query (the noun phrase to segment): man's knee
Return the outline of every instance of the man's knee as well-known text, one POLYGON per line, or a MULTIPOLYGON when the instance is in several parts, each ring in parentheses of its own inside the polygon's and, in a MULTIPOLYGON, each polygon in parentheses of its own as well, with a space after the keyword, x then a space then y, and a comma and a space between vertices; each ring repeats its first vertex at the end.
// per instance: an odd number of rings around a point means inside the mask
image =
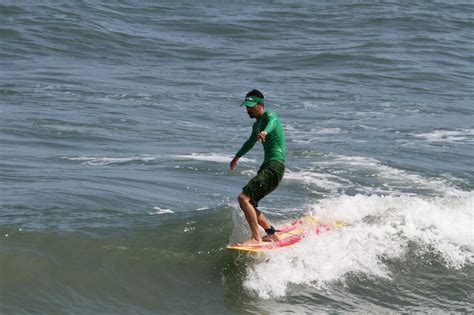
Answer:
POLYGON ((250 202, 250 197, 245 194, 246 193, 241 192, 238 197, 238 199, 239 203, 246 202, 250 202))

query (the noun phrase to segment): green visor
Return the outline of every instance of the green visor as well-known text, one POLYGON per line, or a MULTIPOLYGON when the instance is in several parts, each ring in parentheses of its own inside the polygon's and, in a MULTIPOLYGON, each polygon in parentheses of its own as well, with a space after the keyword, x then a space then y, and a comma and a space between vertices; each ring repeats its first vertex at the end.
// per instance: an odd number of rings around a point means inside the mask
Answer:
POLYGON ((245 101, 239 106, 253 107, 260 103, 263 103, 265 99, 254 96, 249 96, 245 98, 245 101))

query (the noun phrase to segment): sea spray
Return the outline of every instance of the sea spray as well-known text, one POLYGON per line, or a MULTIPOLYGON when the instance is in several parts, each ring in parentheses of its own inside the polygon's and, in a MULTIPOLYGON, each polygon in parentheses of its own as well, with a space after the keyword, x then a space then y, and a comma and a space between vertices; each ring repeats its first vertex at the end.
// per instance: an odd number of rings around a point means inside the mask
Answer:
POLYGON ((357 195, 333 198, 314 205, 311 214, 316 215, 324 222, 339 219, 344 220, 348 225, 339 229, 326 232, 306 238, 296 246, 263 254, 265 258, 248 267, 248 274, 243 285, 248 289, 255 292, 262 298, 285 296, 289 285, 304 285, 327 289, 332 283, 344 281, 349 274, 361 274, 371 278, 391 279, 393 273, 390 268, 390 261, 395 259, 408 260, 407 253, 422 256, 425 251, 432 251, 442 261, 436 261, 447 269, 460 269, 468 263, 474 263, 474 242, 472 228, 474 221, 472 211, 473 195, 466 197, 425 198, 408 196, 393 197, 357 195), (411 243, 417 244, 418 252, 413 253, 408 250, 411 243))

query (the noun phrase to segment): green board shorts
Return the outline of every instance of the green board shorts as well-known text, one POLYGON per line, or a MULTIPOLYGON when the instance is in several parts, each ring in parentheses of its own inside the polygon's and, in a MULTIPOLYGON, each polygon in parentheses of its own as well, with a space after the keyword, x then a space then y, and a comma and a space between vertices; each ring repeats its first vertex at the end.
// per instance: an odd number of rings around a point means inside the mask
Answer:
POLYGON ((257 207, 260 200, 267 195, 277 188, 283 177, 285 169, 285 165, 283 161, 271 160, 261 165, 260 169, 258 171, 256 176, 252 178, 246 186, 244 186, 242 190, 244 194, 250 197, 253 205, 257 207))

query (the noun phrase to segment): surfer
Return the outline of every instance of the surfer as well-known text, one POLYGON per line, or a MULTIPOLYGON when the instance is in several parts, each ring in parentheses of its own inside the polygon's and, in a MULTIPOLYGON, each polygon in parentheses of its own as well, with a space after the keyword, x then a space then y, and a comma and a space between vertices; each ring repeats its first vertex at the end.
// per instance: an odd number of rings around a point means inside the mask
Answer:
POLYGON ((263 241, 277 241, 278 237, 275 233, 277 232, 258 208, 258 202, 264 197, 273 191, 279 184, 283 178, 285 167, 285 159, 286 149, 284 133, 278 115, 273 111, 265 109, 263 94, 257 90, 253 90, 248 92, 244 101, 241 105, 245 107, 250 118, 256 120, 252 128, 252 132, 250 136, 232 160, 230 164, 230 169, 234 171, 240 158, 253 148, 257 141, 263 144, 264 152, 264 160, 258 171, 257 175, 249 181, 247 185, 243 187, 242 191, 238 197, 239 204, 245 216, 251 231, 251 239, 246 242, 246 244, 259 243, 263 241), (258 224, 268 233, 262 238, 258 230, 258 224))

